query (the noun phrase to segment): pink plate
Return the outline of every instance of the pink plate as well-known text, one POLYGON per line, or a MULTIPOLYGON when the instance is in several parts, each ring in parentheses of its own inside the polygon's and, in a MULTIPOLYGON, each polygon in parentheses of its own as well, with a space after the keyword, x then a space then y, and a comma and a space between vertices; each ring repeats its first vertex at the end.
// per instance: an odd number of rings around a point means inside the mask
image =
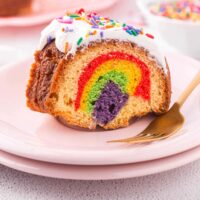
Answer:
POLYGON ((11 168, 33 174, 43 176, 65 179, 88 180, 106 180, 113 179, 130 178, 142 176, 159 173, 179 167, 194 161, 200 158, 200 146, 197 147, 182 153, 165 158, 160 159, 156 160, 138 163, 122 165, 106 166, 85 166, 69 165, 50 163, 28 159, 20 157, 1 151, 0 152, 0 163, 11 168))
POLYGON ((67 9, 69 11, 73 11, 83 7, 85 10, 90 11, 99 11, 110 7, 115 4, 118 0, 100 0, 102 1, 96 0, 73 0, 75 1, 67 0, 33 0, 32 12, 26 15, 17 16, 13 17, 0 17, 0 27, 3 26, 29 26, 41 24, 48 22, 54 18, 65 13, 67 9))
MULTIPOLYGON (((28 60, 0 68, 0 92, 1 96, 0 101, 0 149, 7 152, 31 159, 58 163, 80 165, 98 165, 121 164, 145 161, 164 157, 179 153, 188 150, 200 144, 200 100, 200 88, 197 88, 189 98, 182 109, 183 114, 186 118, 186 123, 180 132, 175 136, 165 140, 145 145, 110 144, 106 142, 108 140, 133 136, 146 127, 153 117, 149 116, 143 118, 137 121, 126 128, 116 130, 106 131, 99 130, 91 132, 90 131, 73 129, 62 125, 51 116, 31 111, 26 107, 25 98, 25 90, 28 77, 31 60, 28 60)), ((173 99, 175 99, 185 87, 199 69, 200 63, 190 58, 182 56, 178 54, 166 54, 171 70, 173 90, 173 99)))

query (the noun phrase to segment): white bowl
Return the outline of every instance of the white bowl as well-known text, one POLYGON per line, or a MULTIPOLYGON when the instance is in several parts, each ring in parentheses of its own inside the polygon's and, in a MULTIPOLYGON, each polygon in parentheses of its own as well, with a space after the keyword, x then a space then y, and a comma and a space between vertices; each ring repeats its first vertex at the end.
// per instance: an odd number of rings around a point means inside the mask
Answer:
MULTIPOLYGON (((184 21, 183 20, 171 19, 165 17, 159 16, 157 16, 153 14, 149 11, 149 5, 152 3, 156 3, 163 2, 163 0, 137 0, 137 4, 140 10, 144 16, 149 26, 158 32, 163 40, 164 40, 169 44, 173 46, 181 52, 185 54, 193 57, 197 59, 200 59, 200 22, 184 21)), ((169 1, 173 1, 175 0, 171 0, 169 1)))

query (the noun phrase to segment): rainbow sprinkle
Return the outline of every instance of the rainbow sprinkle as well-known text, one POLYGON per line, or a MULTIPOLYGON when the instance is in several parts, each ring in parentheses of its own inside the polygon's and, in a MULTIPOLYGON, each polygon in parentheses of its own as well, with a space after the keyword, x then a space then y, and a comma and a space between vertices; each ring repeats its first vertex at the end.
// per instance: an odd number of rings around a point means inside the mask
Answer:
POLYGON ((148 33, 145 34, 145 35, 150 38, 153 39, 154 39, 154 36, 148 33))
POLYGON ((83 38, 81 36, 77 42, 78 47, 79 46, 83 40, 83 38))
POLYGON ((100 31, 100 37, 103 38, 104 36, 104 35, 103 31, 100 31))
POLYGON ((73 20, 69 18, 70 19, 64 19, 63 17, 59 17, 57 18, 56 18, 58 22, 66 24, 72 24, 73 22, 73 20))
POLYGON ((64 27, 66 28, 62 28, 62 31, 66 33, 69 32, 73 32, 75 30, 68 28, 70 27, 64 27))
POLYGON ((80 18, 80 16, 75 14, 71 14, 70 16, 69 14, 69 17, 74 18, 80 18))
POLYGON ((65 44, 65 53, 68 51, 69 47, 69 43, 67 41, 65 44))
POLYGON ((50 36, 48 36, 47 39, 47 44, 50 44, 53 40, 54 39, 50 36))
POLYGON ((156 4, 153 4, 149 6, 150 12, 155 15, 160 16, 166 17, 172 19, 185 20, 196 21, 200 21, 200 1, 196 0, 176 0, 178 1, 168 2, 164 2, 156 4))

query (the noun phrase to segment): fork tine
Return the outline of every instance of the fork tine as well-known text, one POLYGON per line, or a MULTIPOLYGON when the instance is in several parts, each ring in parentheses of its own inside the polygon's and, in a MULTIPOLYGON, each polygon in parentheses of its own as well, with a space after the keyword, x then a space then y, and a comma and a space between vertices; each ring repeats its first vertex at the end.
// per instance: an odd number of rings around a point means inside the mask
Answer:
POLYGON ((143 138, 142 140, 142 138, 139 140, 132 140, 126 143, 132 144, 136 144, 147 143, 151 142, 158 141, 158 139, 159 138, 159 140, 161 140, 170 137, 166 135, 164 135, 161 137, 157 137, 147 138, 143 138))
POLYGON ((108 143, 115 142, 124 142, 129 143, 133 141, 139 141, 145 139, 155 138, 155 135, 153 134, 148 133, 150 134, 146 135, 148 134, 144 135, 140 135, 140 134, 133 137, 128 138, 124 139, 114 140, 108 141, 108 143))
POLYGON ((181 126, 175 128, 174 127, 166 129, 168 130, 163 132, 162 132, 158 134, 158 137, 164 137, 164 136, 168 137, 172 135, 175 135, 173 134, 177 132, 183 127, 181 126))
POLYGON ((131 138, 124 139, 114 140, 108 141, 108 143, 116 143, 120 142, 124 143, 125 142, 130 144, 143 143, 151 141, 153 139, 155 139, 155 137, 139 137, 137 138, 133 137, 131 138))
POLYGON ((134 144, 147 143, 156 141, 168 138, 168 136, 169 138, 171 134, 169 135, 165 135, 163 132, 162 135, 155 136, 151 135, 151 137, 145 137, 147 136, 141 137, 134 138, 136 137, 134 137, 125 139, 117 140, 107 141, 110 142, 123 142, 123 143, 125 142, 130 144, 134 144))
POLYGON ((153 132, 151 136, 151 132, 149 131, 148 130, 149 127, 151 123, 144 129, 144 130, 137 135, 129 138, 124 139, 120 139, 116 140, 107 141, 108 143, 117 142, 125 142, 129 143, 131 141, 139 140, 145 138, 155 137, 156 136, 152 136, 154 135, 153 132))

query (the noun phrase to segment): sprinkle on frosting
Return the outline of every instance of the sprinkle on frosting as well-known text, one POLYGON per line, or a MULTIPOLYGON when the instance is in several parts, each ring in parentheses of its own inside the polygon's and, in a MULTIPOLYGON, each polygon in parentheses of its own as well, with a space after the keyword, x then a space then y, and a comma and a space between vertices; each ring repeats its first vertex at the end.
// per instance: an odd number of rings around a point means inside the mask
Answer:
POLYGON ((100 31, 100 36, 102 39, 104 35, 103 31, 100 31))
POLYGON ((68 32, 73 32, 73 29, 68 28, 70 27, 64 27, 66 28, 62 28, 63 32, 67 33, 68 32))
POLYGON ((145 34, 145 35, 150 38, 153 39, 154 39, 154 36, 148 33, 145 34))
POLYGON ((65 44, 65 53, 68 51, 69 47, 69 45, 67 41, 65 44))
POLYGON ((77 40, 77 45, 80 45, 83 39, 82 36, 81 38, 79 38, 78 42, 77 40))
POLYGON ((53 38, 50 36, 48 36, 47 39, 47 44, 50 44, 52 42, 53 38))
POLYGON ((60 51, 68 54, 75 55, 75 54, 79 46, 87 47, 89 43, 94 41, 97 42, 108 39, 112 40, 129 41, 137 44, 137 45, 145 48, 151 52, 152 56, 156 57, 159 62, 165 67, 165 63, 164 56, 161 55, 155 40, 154 36, 148 33, 144 33, 143 29, 134 27, 125 23, 120 23, 116 20, 111 19, 107 17, 102 17, 94 12, 90 13, 86 13, 82 8, 74 13, 67 13, 66 15, 58 17, 52 21, 50 25, 45 28, 42 32, 39 46, 39 50, 43 49, 47 43, 50 43, 54 38, 56 46, 60 51), (66 49, 66 45, 67 43, 67 52, 66 49))
POLYGON ((198 0, 176 0, 178 1, 163 2, 150 5, 150 12, 156 15, 166 17, 172 19, 187 20, 196 21, 200 21, 200 1, 198 0))
POLYGON ((59 17, 55 19, 57 20, 57 21, 61 23, 68 24, 72 24, 73 22, 73 20, 69 18, 66 19, 62 17, 59 17))

